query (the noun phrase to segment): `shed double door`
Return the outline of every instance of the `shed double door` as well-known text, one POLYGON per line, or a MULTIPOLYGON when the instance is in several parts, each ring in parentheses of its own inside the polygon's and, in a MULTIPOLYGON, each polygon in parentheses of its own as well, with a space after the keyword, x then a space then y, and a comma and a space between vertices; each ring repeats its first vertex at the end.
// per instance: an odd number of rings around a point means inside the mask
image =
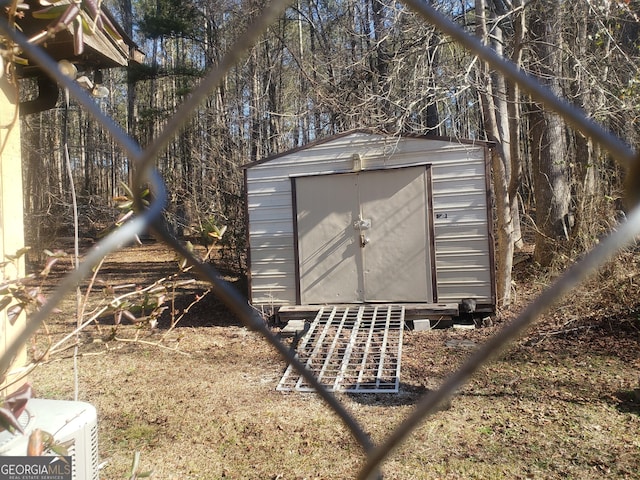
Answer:
POLYGON ((433 302, 429 229, 428 173, 426 166, 295 178, 295 189, 298 251, 299 296, 301 304, 380 302, 433 302))

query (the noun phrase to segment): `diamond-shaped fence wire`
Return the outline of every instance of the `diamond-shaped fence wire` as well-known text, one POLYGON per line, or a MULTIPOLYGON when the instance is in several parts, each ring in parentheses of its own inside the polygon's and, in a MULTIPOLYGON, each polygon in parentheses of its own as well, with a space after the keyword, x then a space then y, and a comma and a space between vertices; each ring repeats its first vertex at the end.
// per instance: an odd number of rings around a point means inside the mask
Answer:
MULTIPOLYGON (((570 269, 525 309, 520 316, 503 328, 473 353, 461 367, 445 381, 439 390, 428 393, 417 404, 412 412, 387 439, 376 445, 338 400, 294 354, 266 326, 260 316, 234 288, 223 281, 211 265, 201 263, 189 250, 166 231, 160 219, 167 202, 167 193, 162 179, 154 168, 154 161, 202 101, 223 79, 225 75, 257 41, 268 26, 283 13, 289 2, 282 0, 273 0, 267 5, 208 75, 184 102, 149 146, 143 149, 97 106, 93 99, 74 82, 63 75, 56 62, 38 47, 29 43, 24 35, 13 29, 5 19, 0 19, 0 32, 17 44, 27 57, 70 93, 105 129, 122 147, 135 167, 134 185, 150 184, 156 198, 149 208, 140 210, 138 216, 104 239, 87 256, 85 262, 63 280, 46 305, 32 317, 26 329, 10 346, 1 359, 0 369, 5 370, 16 352, 36 331, 62 298, 104 257, 145 231, 150 230, 193 264, 196 271, 212 283, 216 294, 249 328, 259 331, 299 373, 309 387, 315 389, 342 420, 362 447, 365 461, 358 478, 365 479, 379 477, 379 466, 394 448, 405 439, 412 431, 496 352, 519 334, 539 315, 640 233, 640 212, 635 208, 625 223, 570 269)), ((404 0, 405 4, 428 22, 488 63, 491 68, 514 81, 535 100, 562 115, 569 124, 607 149, 619 164, 631 172, 627 196, 633 199, 634 183, 639 179, 632 175, 637 167, 636 154, 621 140, 592 121, 581 111, 554 95, 538 82, 437 11, 425 0, 404 0)))

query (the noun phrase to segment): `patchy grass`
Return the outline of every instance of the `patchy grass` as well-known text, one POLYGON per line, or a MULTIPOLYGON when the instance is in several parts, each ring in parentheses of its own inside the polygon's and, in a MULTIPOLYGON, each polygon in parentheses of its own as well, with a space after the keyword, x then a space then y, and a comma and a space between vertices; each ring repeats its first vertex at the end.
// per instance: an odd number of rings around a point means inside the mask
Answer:
MULTIPOLYGON (((365 456, 341 422, 315 394, 279 393, 274 390, 286 366, 276 353, 256 334, 238 325, 220 305, 203 305, 189 321, 169 334, 164 344, 178 349, 174 351, 146 344, 108 341, 95 332, 86 337, 79 362, 80 397, 98 408, 101 460, 107 461, 101 479, 126 479, 134 451, 142 451, 142 470, 153 469, 160 479, 353 479, 365 456)), ((485 366, 458 393, 449 406, 424 421, 397 451, 392 452, 382 468, 387 479, 543 479, 640 478, 640 333, 632 287, 610 293, 600 279, 585 288, 582 298, 589 298, 592 307, 567 300, 538 322, 521 341, 510 346, 490 364, 485 366)), ((341 401, 378 443, 408 414, 424 392, 434 388, 469 355, 469 349, 448 347, 450 340, 470 340, 478 345, 501 327, 500 322, 494 327, 471 331, 406 332, 403 350, 402 387, 399 395, 340 395, 341 401)), ((57 358, 37 369, 32 378, 37 393, 43 397, 68 399, 73 397, 72 358, 57 358)), ((536 290, 531 272, 519 272, 520 304, 526 303, 525 294, 536 290)), ((51 322, 52 336, 69 328, 59 317, 51 322)), ((165 332, 145 332, 139 339, 155 343, 165 332)), ((135 326, 123 326, 121 336, 134 337, 135 326)), ((503 312, 501 322, 506 322, 521 306, 516 304, 511 312, 503 312)), ((145 248, 137 250, 141 261, 152 262, 145 248)), ((110 265, 109 275, 117 276, 117 268, 110 265)), ((632 282, 625 272, 622 282, 632 282)), ((129 265, 127 275, 137 270, 129 265)))

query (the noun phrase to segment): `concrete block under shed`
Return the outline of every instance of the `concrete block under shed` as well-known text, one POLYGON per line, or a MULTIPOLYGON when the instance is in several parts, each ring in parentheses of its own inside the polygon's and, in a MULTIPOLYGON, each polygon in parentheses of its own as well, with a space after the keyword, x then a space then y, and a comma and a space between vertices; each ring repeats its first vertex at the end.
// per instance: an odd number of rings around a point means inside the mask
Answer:
POLYGON ((293 319, 289 320, 285 327, 281 331, 281 335, 284 337, 292 337, 298 335, 305 330, 306 326, 305 325, 305 320, 293 319))
POLYGON ((476 329, 475 324, 454 324, 453 327, 454 329, 459 330, 472 330, 476 329))
POLYGON ((432 329, 432 325, 431 320, 427 319, 414 319, 413 322, 414 330, 417 331, 425 331, 430 330, 432 329))

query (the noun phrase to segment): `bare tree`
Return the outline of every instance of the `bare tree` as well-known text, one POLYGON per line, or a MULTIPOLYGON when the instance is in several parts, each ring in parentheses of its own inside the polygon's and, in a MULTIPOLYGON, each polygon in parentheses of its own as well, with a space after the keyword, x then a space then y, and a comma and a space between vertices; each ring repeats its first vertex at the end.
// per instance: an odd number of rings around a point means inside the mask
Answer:
MULTIPOLYGON (((571 197, 569 163, 564 122, 560 116, 539 104, 532 104, 529 121, 531 142, 532 168, 535 191, 536 212, 535 216, 537 227, 534 259, 543 266, 549 266, 554 259, 559 244, 568 242, 572 226, 570 219, 570 203, 571 197)), ((553 0, 540 0, 531 11, 529 26, 532 43, 532 56, 530 67, 541 83, 545 85, 554 93, 561 97, 563 93, 561 83, 563 57, 561 4, 553 0)))
MULTIPOLYGON (((521 244, 520 223, 517 196, 520 177, 520 150, 518 96, 516 86, 503 77, 492 72, 484 64, 479 68, 480 82, 478 87, 483 111, 483 122, 487 138, 496 144, 491 151, 492 158, 493 188, 496 208, 497 226, 497 286, 498 304, 504 306, 509 305, 511 300, 511 276, 515 244, 521 244)), ((477 0, 476 5, 477 35, 490 45, 499 55, 505 55, 504 46, 507 41, 503 31, 503 26, 506 22, 513 30, 512 45, 512 59, 516 64, 520 63, 523 28, 520 23, 522 18, 522 10, 518 4, 514 10, 506 10, 503 2, 492 0, 477 0)))

